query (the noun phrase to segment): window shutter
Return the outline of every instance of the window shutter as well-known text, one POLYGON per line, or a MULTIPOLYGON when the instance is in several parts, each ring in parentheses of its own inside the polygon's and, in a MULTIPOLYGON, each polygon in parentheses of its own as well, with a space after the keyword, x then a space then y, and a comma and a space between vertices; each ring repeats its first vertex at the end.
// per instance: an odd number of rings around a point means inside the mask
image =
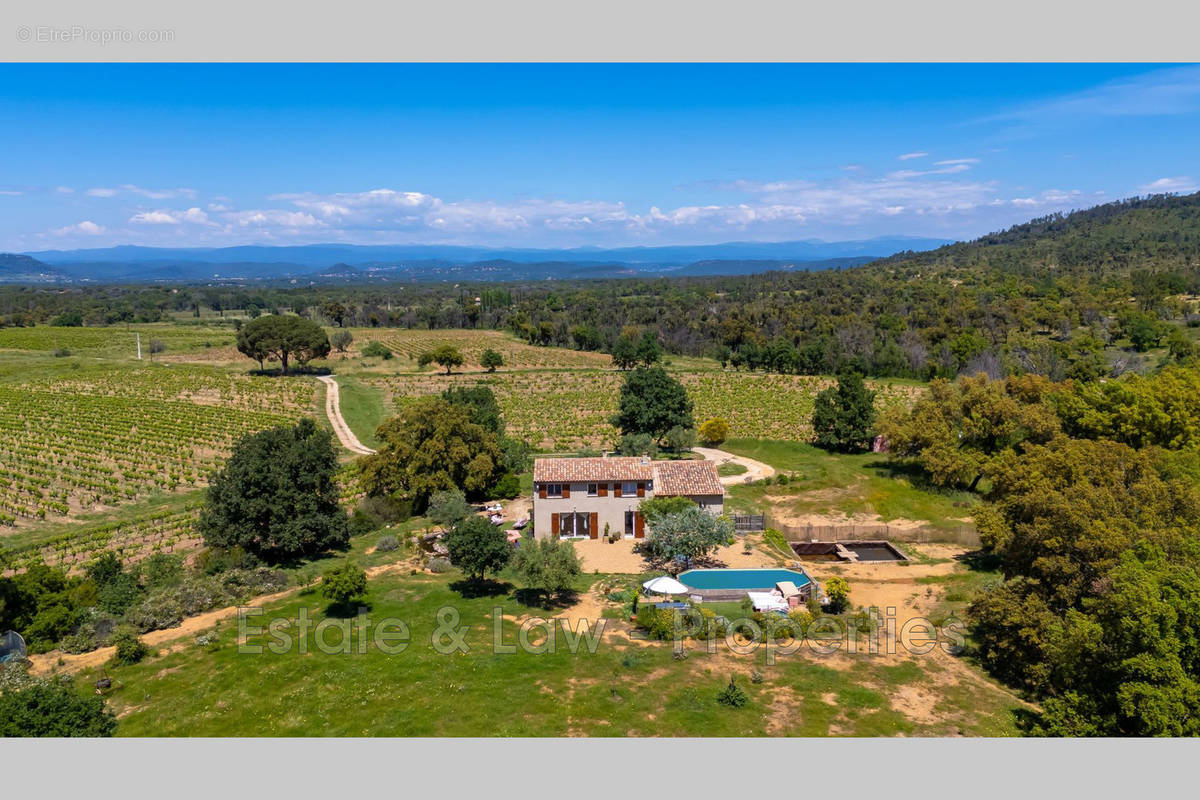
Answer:
POLYGON ((618 498, 622 497, 622 485, 619 481, 614 484, 614 497, 618 498))
POLYGON ((638 482, 637 487, 637 497, 645 497, 645 482, 638 482))
POLYGON ((539 499, 547 499, 547 492, 546 483, 541 483, 538 488, 538 495, 539 499))
POLYGON ((598 486, 598 496, 603 497, 607 496, 608 484, 606 483, 600 483, 598 486))
POLYGON ((599 535, 598 524, 598 512, 591 512, 589 524, 589 538, 594 539, 598 539, 599 535))
POLYGON ((552 535, 556 536, 560 534, 559 527, 559 519, 560 515, 557 513, 551 513, 551 527, 552 535))
POLYGON ((562 498, 570 498, 570 483, 562 483, 562 498))
POLYGON ((644 538, 645 535, 644 530, 644 518, 640 512, 636 512, 635 517, 635 538, 644 538))

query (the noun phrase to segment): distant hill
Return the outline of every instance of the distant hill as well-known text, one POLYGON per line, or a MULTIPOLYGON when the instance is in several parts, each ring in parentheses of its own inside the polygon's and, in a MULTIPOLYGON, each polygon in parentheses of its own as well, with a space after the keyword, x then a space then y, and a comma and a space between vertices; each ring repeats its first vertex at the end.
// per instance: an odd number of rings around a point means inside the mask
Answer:
POLYGON ((39 281, 60 279, 63 275, 51 266, 37 259, 27 255, 10 253, 0 253, 0 280, 11 281, 39 281))
POLYGON ((780 269, 818 270, 861 264, 900 250, 917 250, 946 244, 946 240, 908 237, 887 237, 855 241, 735 242, 712 245, 654 247, 550 249, 489 248, 433 245, 371 245, 243 246, 220 248, 160 248, 125 246, 95 249, 39 251, 25 255, 54 267, 55 277, 42 279, 100 283, 205 282, 216 281, 409 282, 479 280, 505 281, 558 279, 743 274, 780 269))
POLYGON ((523 263, 550 262, 611 262, 627 264, 684 264, 707 260, 797 260, 806 261, 857 256, 879 257, 903 250, 923 250, 947 244, 947 239, 899 236, 836 242, 809 240, 781 242, 730 242, 722 244, 610 248, 496 248, 444 245, 371 245, 321 244, 294 246, 268 246, 252 245, 218 248, 165 248, 122 246, 94 249, 35 251, 26 254, 56 266, 81 262, 134 263, 164 261, 218 263, 285 263, 323 269, 339 263, 356 266, 368 263, 432 261, 462 263, 501 260, 523 263))
POLYGON ((1086 272, 1092 274, 1122 273, 1135 269, 1175 269, 1200 267, 1200 192, 1187 195, 1156 195, 1118 201, 1083 210, 1039 218, 969 242, 957 243, 920 253, 902 252, 875 263, 890 266, 949 268, 992 267, 1016 272, 1051 267, 1067 272, 1086 272))

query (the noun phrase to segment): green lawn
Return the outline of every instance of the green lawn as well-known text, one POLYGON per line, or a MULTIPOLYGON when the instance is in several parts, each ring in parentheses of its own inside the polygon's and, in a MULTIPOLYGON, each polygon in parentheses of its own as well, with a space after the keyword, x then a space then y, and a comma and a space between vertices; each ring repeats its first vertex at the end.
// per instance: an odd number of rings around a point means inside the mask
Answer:
POLYGON ((885 455, 869 453, 851 455, 830 453, 807 443, 784 441, 733 439, 725 442, 721 449, 762 461, 790 475, 789 485, 731 486, 729 505, 734 510, 754 510, 767 504, 765 496, 770 494, 784 511, 795 514, 877 514, 884 522, 899 519, 922 520, 939 527, 954 528, 963 524, 960 519, 969 515, 978 498, 974 493, 947 490, 923 484, 918 477, 893 468, 885 455))
POLYGON ((375 433, 376 429, 388 416, 382 392, 377 388, 366 384, 351 376, 338 375, 340 410, 350 429, 365 446, 377 449, 381 444, 375 433))
MULTIPOLYGON (((948 691, 937 700, 946 709, 936 722, 917 723, 892 708, 888 697, 906 684, 936 693, 939 665, 922 661, 896 664, 863 657, 847 668, 836 669, 810 654, 792 655, 767 668, 759 655, 731 662, 723 649, 714 657, 694 648, 687 660, 674 661, 669 642, 638 646, 619 636, 601 644, 594 653, 570 653, 560 633, 556 653, 493 653, 491 641, 494 605, 510 616, 548 613, 519 603, 511 594, 467 599, 451 588, 460 578, 456 573, 442 576, 389 574, 370 581, 371 618, 398 617, 410 625, 411 643, 405 652, 390 656, 369 645, 366 655, 319 652, 310 633, 308 653, 238 654, 234 621, 223 623, 217 645, 194 645, 139 665, 108 670, 123 685, 110 699, 121 719, 117 733, 127 736, 319 735, 472 736, 656 735, 759 736, 768 731, 788 735, 944 735, 948 734, 1013 735, 1012 699, 999 690, 948 691), (439 611, 447 606, 459 610, 470 652, 443 656, 431 647, 439 611), (723 708, 714 699, 734 668, 751 701, 742 709, 723 708), (756 685, 747 676, 756 663, 765 679, 756 685)), ((303 605, 317 622, 324 619, 324 602, 311 590, 270 607, 261 619, 295 617, 303 605)), ((505 622, 504 642, 516 642, 516 623, 505 622)), ((337 643, 340 633, 330 630, 326 640, 337 643)), ((87 674, 78 677, 82 685, 95 678, 87 674)))

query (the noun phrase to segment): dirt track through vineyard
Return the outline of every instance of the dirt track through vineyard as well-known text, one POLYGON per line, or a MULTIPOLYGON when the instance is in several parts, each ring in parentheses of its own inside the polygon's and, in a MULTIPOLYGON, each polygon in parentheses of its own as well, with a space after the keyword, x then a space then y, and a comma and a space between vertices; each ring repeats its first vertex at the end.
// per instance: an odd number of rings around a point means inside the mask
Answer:
POLYGON ((326 410, 327 416, 339 440, 344 447, 354 453, 362 455, 373 455, 376 451, 363 445, 346 423, 340 411, 340 402, 339 387, 333 376, 320 376, 319 380, 326 384, 326 410))

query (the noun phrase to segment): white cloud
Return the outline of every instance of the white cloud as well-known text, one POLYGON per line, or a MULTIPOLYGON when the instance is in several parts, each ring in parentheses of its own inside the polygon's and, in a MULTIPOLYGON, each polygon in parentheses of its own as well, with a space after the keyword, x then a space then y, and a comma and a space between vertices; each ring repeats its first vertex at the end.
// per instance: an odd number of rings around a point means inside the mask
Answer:
POLYGON ((911 152, 897 156, 898 160, 903 161, 914 159, 927 157, 930 153, 926 152, 911 152))
MULTIPOLYGON (((839 172, 825 179, 739 180, 703 183, 711 202, 672 205, 650 203, 644 211, 618 201, 523 197, 511 200, 448 200, 423 192, 382 187, 359 192, 273 194, 261 207, 237 208, 229 200, 184 208, 148 207, 131 214, 128 228, 105 231, 111 240, 166 244, 209 244, 347 242, 407 242, 537 246, 623 245, 634 243, 682 243, 738 239, 779 240, 817 236, 837 238, 900 233, 969 237, 1049 212, 1087 205, 1078 190, 1004 191, 996 181, 976 180, 964 176, 976 159, 948 159, 925 170, 902 170, 875 177, 863 172, 839 172)), ((72 225, 61 232, 84 233, 72 225)))
POLYGON ((85 220, 73 225, 71 225, 56 229, 52 233, 59 236, 66 236, 78 234, 97 235, 104 233, 106 229, 103 227, 89 220, 85 220))
POLYGON ((197 207, 179 211, 161 210, 155 210, 136 213, 130 219, 130 223, 157 225, 178 225, 184 223, 207 225, 212 224, 208 215, 205 211, 197 207))
POLYGON ((1190 113, 1200 110, 1200 66, 1158 69, 1138 75, 1114 80, 1083 91, 1063 95, 1039 102, 1028 104, 976 120, 976 122, 1011 121, 1035 124, 1081 123, 1095 117, 1154 116, 1190 113))
POLYGON ((149 211, 135 214, 130 218, 130 222, 137 224, 169 224, 174 225, 179 224, 179 221, 173 213, 162 211, 149 211))
POLYGON ((1197 191, 1198 187, 1196 182, 1189 177, 1183 176, 1161 178, 1142 185, 1138 189, 1139 194, 1182 193, 1188 193, 1197 191))
POLYGON ((266 231, 272 228, 279 228, 287 230, 328 227, 308 213, 269 209, 265 210, 231 211, 223 214, 224 218, 238 227, 259 229, 266 231))
POLYGON ((892 172, 888 174, 888 178, 899 179, 905 179, 924 176, 961 173, 970 169, 970 165, 966 163, 953 163, 937 169, 921 170, 901 170, 892 172))
POLYGON ((121 195, 134 195, 157 200, 169 199, 182 197, 191 198, 196 196, 196 190, 188 188, 162 189, 149 189, 131 184, 123 184, 115 187, 98 187, 87 189, 86 194, 93 197, 104 198, 109 198, 121 195))
POLYGON ((976 158, 961 158, 957 159, 953 159, 941 160, 933 163, 937 166, 962 165, 972 165, 980 163, 980 159, 976 158))
POLYGON ((1066 191, 1051 189, 1034 196, 1012 198, 1007 202, 1012 206, 1020 208, 1060 208, 1073 207, 1083 201, 1084 197, 1083 193, 1078 190, 1066 191))

